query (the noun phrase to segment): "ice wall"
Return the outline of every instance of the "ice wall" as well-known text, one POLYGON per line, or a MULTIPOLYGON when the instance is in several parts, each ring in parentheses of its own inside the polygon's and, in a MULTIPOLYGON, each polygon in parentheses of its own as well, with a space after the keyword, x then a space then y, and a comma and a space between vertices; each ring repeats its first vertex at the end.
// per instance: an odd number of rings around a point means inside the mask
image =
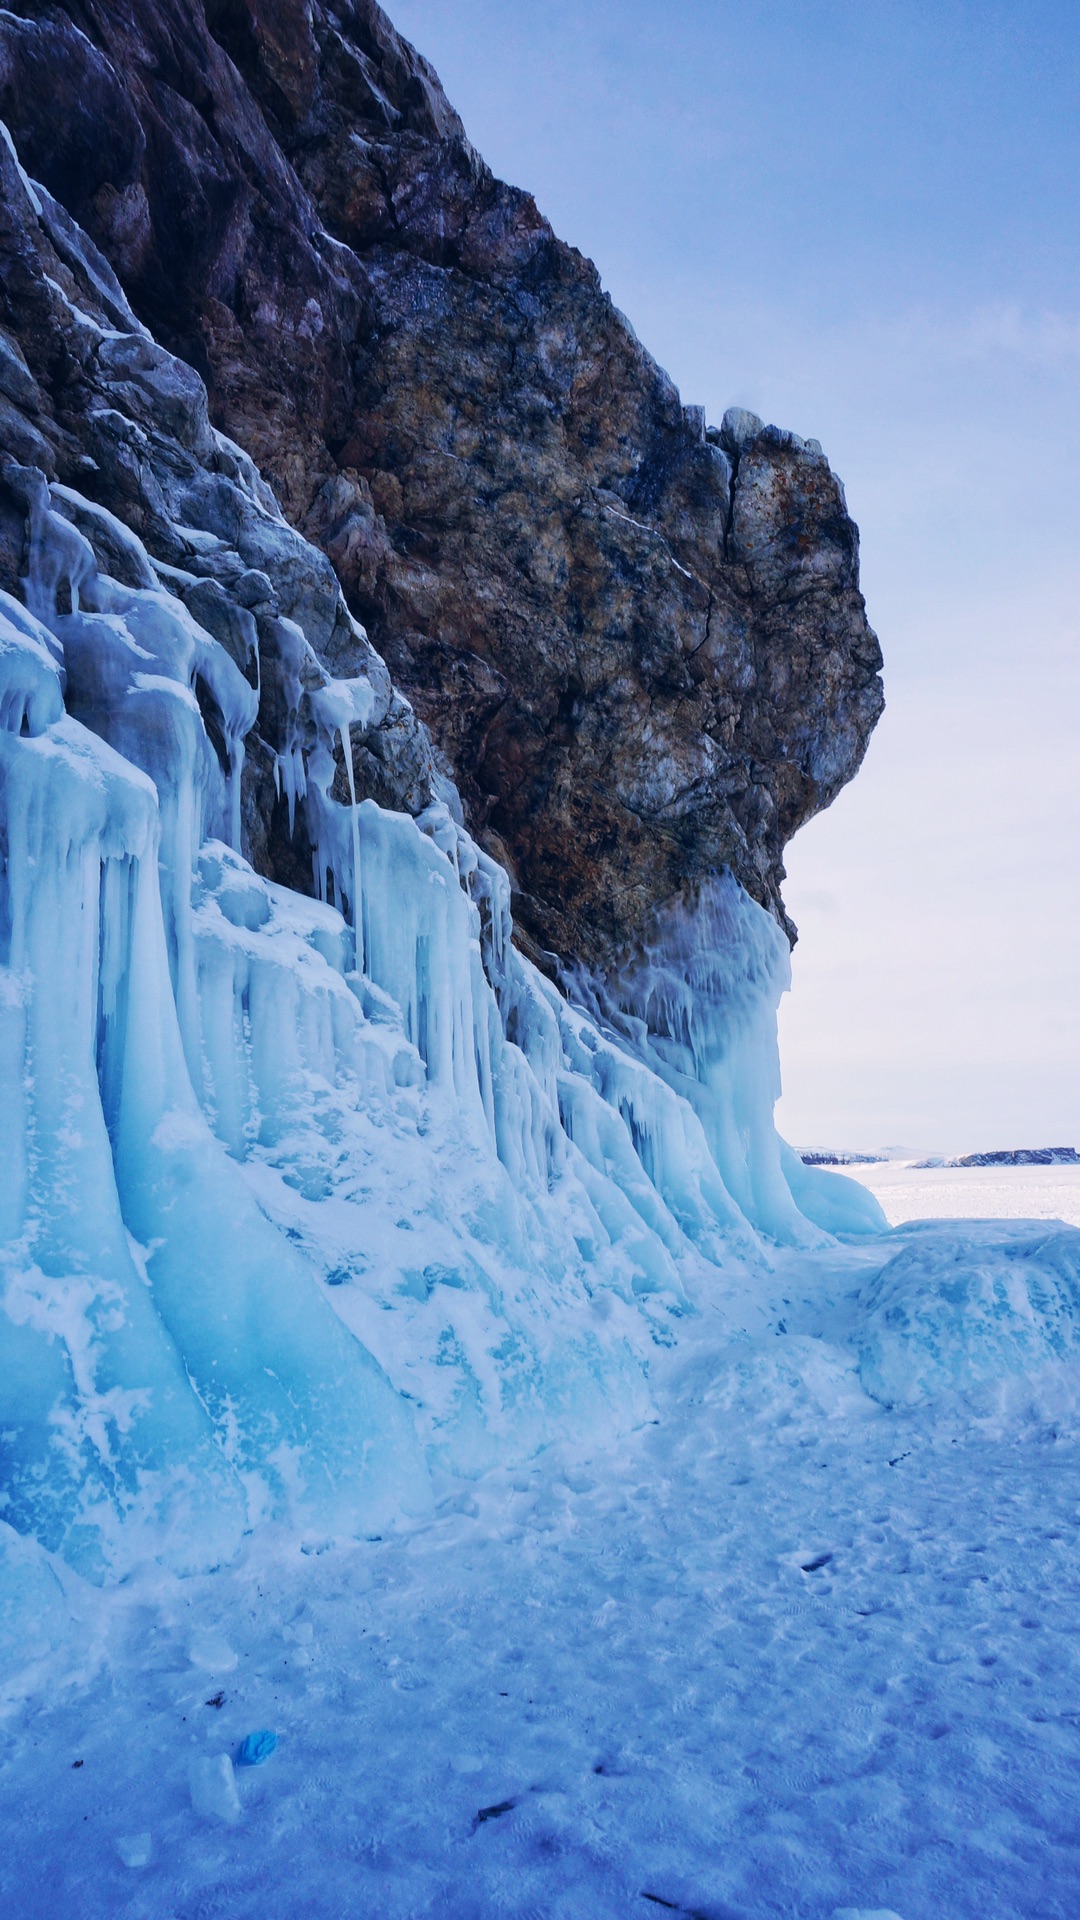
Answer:
POLYGON ((647 1415, 649 1358, 689 1313, 717 1305, 762 1264, 764 1244, 870 1224, 812 1185, 774 1137, 775 1009, 786 957, 774 924, 724 875, 666 920, 617 981, 581 984, 575 1005, 513 947, 508 878, 469 838, 453 790, 426 761, 414 815, 357 799, 356 767, 391 735, 423 760, 424 742, 322 560, 288 527, 250 461, 209 427, 201 382, 137 326, 105 264, 49 198, 13 175, 10 200, 64 252, 48 289, 68 349, 99 389, 94 445, 139 477, 142 538, 98 501, 8 458, 2 484, 25 518, 22 594, 0 596, 0 1491, 3 1521, 99 1577, 155 1552, 182 1566, 213 1564, 262 1518, 317 1532, 382 1528, 426 1508, 434 1482, 568 1435, 604 1436, 647 1415), (310 848, 311 896, 268 882, 250 865, 254 763, 276 784, 299 859, 310 848))
MULTIPOLYGON (((146 653, 119 615, 57 617, 70 686, 87 685, 88 629, 99 638, 96 717, 153 767, 157 782, 61 708, 61 679, 42 626, 11 605, 0 623, 6 727, 0 737, 0 805, 3 811, 2 995, 4 1312, 0 1320, 5 1519, 87 1566, 131 1553, 144 1532, 175 1535, 174 1559, 220 1557, 254 1512, 292 1512, 317 1525, 381 1524, 427 1497, 419 1452, 405 1409, 367 1354, 341 1327, 290 1244, 272 1229, 211 1132, 193 1092, 180 1032, 186 999, 197 1026, 189 872, 177 887, 177 852, 199 844, 197 709, 185 680, 143 671, 146 653), (135 662, 129 684, 114 670, 125 647, 135 662)), ((149 596, 148 618, 166 612, 149 596)))
POLYGON ((781 1089, 776 1017, 780 997, 790 986, 789 946, 777 923, 725 871, 656 915, 650 936, 620 970, 602 981, 580 973, 571 980, 571 991, 616 1029, 636 1056, 691 1105, 698 1116, 709 1153, 728 1193, 745 1218, 775 1242, 809 1248, 826 1244, 828 1234, 875 1232, 885 1224, 877 1201, 854 1180, 807 1167, 776 1133, 773 1114, 781 1089))

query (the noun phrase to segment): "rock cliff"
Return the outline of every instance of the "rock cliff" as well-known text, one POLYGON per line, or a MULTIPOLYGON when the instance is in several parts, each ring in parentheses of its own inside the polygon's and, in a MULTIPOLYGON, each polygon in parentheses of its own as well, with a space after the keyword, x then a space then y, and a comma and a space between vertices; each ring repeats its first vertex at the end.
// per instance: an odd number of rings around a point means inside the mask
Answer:
MULTIPOLYGON (((0 435, 17 465, 76 487, 141 535, 168 583, 242 663, 253 621, 266 659, 286 658, 280 623, 297 622, 309 651, 262 688, 262 755, 249 749, 244 805, 246 847, 265 873, 307 886, 311 861, 273 776, 302 686, 363 671, 380 690, 368 727, 352 729, 356 792, 418 812, 452 773, 472 832, 510 869, 519 937, 562 962, 606 969, 646 930, 656 910, 723 865, 780 918, 783 845, 855 772, 881 708, 880 654, 859 594, 857 532, 821 448, 733 408, 716 429, 680 397, 602 290, 593 265, 558 240, 528 195, 496 181, 470 145, 434 74, 370 0, 22 0, 0 16, 0 108, 23 166, 49 190, 47 259, 8 213, 1 236, 6 340, 0 339, 0 435), (235 456, 208 436, 210 420, 250 456, 311 548, 240 505, 235 456), (111 324, 125 299, 148 331, 140 348, 111 324), (104 256, 90 260, 75 222, 104 256)), ((22 577, 26 486, 10 465, 0 528, 3 585, 22 577)), ((103 520, 83 529, 122 575, 122 533, 103 520)))

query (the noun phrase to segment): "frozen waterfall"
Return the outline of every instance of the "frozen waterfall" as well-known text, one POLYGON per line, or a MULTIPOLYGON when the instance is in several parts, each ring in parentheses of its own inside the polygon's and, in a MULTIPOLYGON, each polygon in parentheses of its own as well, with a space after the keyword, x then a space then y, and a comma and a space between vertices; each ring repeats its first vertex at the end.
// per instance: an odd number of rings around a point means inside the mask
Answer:
MULTIPOLYGON (((470 1472, 571 1430, 616 1430, 647 1416, 649 1350, 766 1259, 765 1242, 819 1243, 825 1231, 876 1226, 862 1191, 806 1170, 777 1142, 775 1006, 786 981, 786 945, 771 919, 722 874, 686 909, 657 922, 653 943, 618 979, 565 996, 514 948, 507 876, 469 838, 448 795, 415 818, 355 799, 353 749, 385 695, 367 677, 333 680, 294 618, 253 614, 211 582, 155 560, 135 534, 91 502, 22 468, 29 560, 24 599, 0 598, 0 1134, 6 1177, 0 1200, 0 1415, 4 1519, 99 1578, 152 1551, 183 1567, 220 1560, 250 1525, 272 1517, 314 1533, 380 1529, 426 1509, 433 1472, 470 1472), (312 847, 314 898, 266 881, 241 853, 245 744, 257 729, 274 754, 275 781, 312 847), (108 572, 102 553, 121 556, 124 580, 108 572)), ((234 463, 268 552, 286 530, 238 458, 234 463)), ((193 552, 213 536, 192 525, 177 530, 193 552)))

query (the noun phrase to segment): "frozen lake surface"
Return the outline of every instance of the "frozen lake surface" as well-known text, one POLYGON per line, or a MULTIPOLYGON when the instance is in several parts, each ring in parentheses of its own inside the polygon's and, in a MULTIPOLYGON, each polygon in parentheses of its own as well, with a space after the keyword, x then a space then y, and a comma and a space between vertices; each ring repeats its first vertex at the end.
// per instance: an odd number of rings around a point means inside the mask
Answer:
POLYGON ((875 1194, 892 1226, 914 1219, 949 1218, 999 1218, 1058 1219, 1080 1227, 1080 1165, 953 1168, 920 1168, 907 1161, 890 1161, 862 1166, 844 1166, 843 1172, 857 1179, 875 1194))
MULTIPOLYGON (((262 1540, 239 1568, 182 1582, 145 1568, 106 1600, 84 1587, 81 1674, 44 1662, 31 1697, 6 1720, 0 1764, 0 1909, 15 1920, 70 1914, 81 1920, 484 1919, 619 1920, 667 1911, 747 1920, 881 1909, 909 1920, 1075 1920, 1080 1872, 1080 1449, 1068 1382, 990 1393, 981 1406, 886 1412, 867 1399, 837 1349, 798 1333, 687 1345, 661 1358, 657 1423, 591 1460, 548 1453, 530 1468, 449 1488, 436 1521, 407 1535, 304 1554, 294 1539, 262 1540), (238 1818, 219 1822, 193 1808, 191 1761, 235 1752, 246 1734, 266 1727, 280 1744, 264 1767, 237 1770, 238 1818)), ((813 1291, 813 1261, 780 1265, 777 1285, 813 1291)))

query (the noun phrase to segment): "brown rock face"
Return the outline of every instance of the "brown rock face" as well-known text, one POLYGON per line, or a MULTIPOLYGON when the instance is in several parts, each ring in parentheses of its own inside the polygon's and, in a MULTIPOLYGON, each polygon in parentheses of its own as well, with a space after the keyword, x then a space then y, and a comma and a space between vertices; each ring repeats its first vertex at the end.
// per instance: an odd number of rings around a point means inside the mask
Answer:
POLYGON ((213 418, 257 460, 296 526, 330 556, 350 602, 455 773, 471 828, 512 870, 518 926, 532 948, 601 967, 630 942, 657 907, 723 864, 780 917, 783 844, 855 773, 882 705, 879 652, 858 587, 857 534, 839 484, 817 446, 733 412, 718 432, 680 398, 601 289, 594 267, 556 238, 528 196, 496 181, 471 148, 433 73, 370 0, 83 0, 42 7, 25 1, 0 17, 0 107, 22 159, 98 242, 144 322, 207 380, 213 418))

